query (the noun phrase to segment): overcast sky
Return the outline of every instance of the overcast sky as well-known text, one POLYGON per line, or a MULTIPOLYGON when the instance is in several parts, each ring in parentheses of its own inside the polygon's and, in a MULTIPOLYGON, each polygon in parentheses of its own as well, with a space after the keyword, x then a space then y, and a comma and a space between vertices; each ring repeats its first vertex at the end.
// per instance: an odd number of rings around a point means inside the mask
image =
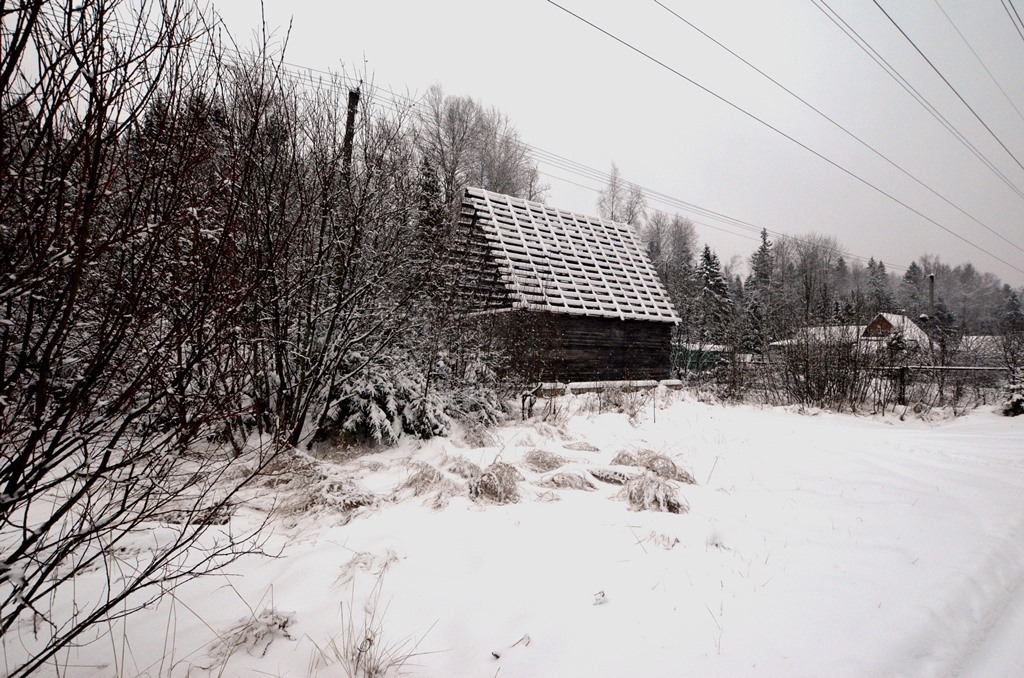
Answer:
MULTIPOLYGON (((815 232, 835 235, 853 255, 881 259, 899 272, 921 253, 936 254, 949 264, 970 262, 1016 286, 1024 285, 1024 187, 1024 39, 1011 22, 1009 0, 879 0, 884 8, 977 114, 977 118, 871 0, 824 0, 830 8, 887 61, 1006 178, 984 164, 829 19, 822 0, 661 2, 786 87, 903 169, 889 163, 651 0, 623 2, 563 0, 559 3, 679 72, 675 74, 543 0, 336 0, 264 0, 267 23, 280 40, 292 22, 286 61, 306 67, 370 74, 376 87, 415 99, 436 82, 448 93, 470 95, 507 113, 528 143, 540 149, 540 168, 549 187, 548 204, 593 214, 601 181, 571 172, 544 158, 548 152, 605 172, 616 162, 624 178, 670 197, 751 225, 744 227, 678 205, 652 199, 649 206, 692 218, 701 237, 726 261, 737 255, 745 260, 756 246, 756 228, 797 235, 815 232), (680 74, 736 105, 732 106, 683 78, 680 74)), ((260 24, 260 4, 252 0, 212 0, 232 33, 244 43, 260 24)), ((1013 1, 1023 17, 1024 0, 1013 1)))

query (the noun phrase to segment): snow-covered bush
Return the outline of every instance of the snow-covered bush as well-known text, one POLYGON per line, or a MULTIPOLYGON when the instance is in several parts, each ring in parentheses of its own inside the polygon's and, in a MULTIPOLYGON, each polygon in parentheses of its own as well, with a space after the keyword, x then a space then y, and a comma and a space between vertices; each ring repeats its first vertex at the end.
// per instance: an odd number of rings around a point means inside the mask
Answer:
POLYGON ((317 478, 308 480, 299 491, 297 501, 290 509, 300 513, 325 510, 342 514, 345 522, 351 519, 353 513, 365 507, 374 508, 379 502, 381 498, 358 486, 350 477, 320 473, 317 478))
POLYGON ((665 479, 678 481, 688 484, 695 484, 694 478, 688 471, 681 469, 668 456, 660 455, 650 450, 624 451, 618 453, 612 460, 613 465, 635 466, 646 469, 665 479))
POLYGON ((609 409, 626 414, 630 421, 635 425, 639 422, 640 415, 648 409, 648 404, 653 395, 652 390, 632 387, 625 385, 618 384, 608 387, 603 390, 599 399, 601 409, 609 409))
MULTIPOLYGON (((426 389, 423 376, 414 365, 399 365, 392 361, 370 362, 343 387, 328 415, 324 433, 340 435, 345 438, 382 444, 395 444, 405 433, 425 438, 448 434, 451 424, 442 395, 426 389)), ((362 357, 357 354, 350 358, 352 362, 361 361, 362 357)))
POLYGON ((433 498, 428 502, 430 506, 436 509, 444 508, 451 497, 461 493, 464 489, 458 484, 439 470, 428 464, 421 462, 415 462, 410 467, 410 475, 395 491, 391 496, 395 499, 400 499, 405 496, 419 497, 433 492, 433 498))
POLYGON ((1002 412, 1007 416, 1016 416, 1024 414, 1024 369, 1020 368, 1013 370, 1011 378, 1004 388, 1004 398, 1002 406, 1002 412))
POLYGON ((479 477, 471 480, 469 484, 470 497, 475 500, 500 504, 515 503, 519 501, 518 483, 524 479, 517 469, 512 465, 502 462, 495 462, 482 471, 479 477))
POLYGON ((525 453, 522 460, 523 465, 532 470, 539 473, 544 473, 552 471, 568 463, 567 459, 555 454, 539 449, 533 449, 525 453))
POLYGON ((503 421, 509 412, 508 400, 497 375, 480 354, 482 358, 472 361, 460 371, 452 371, 442 385, 450 394, 447 409, 454 419, 470 424, 491 427, 503 421))
POLYGON ((637 511, 648 510, 675 513, 686 513, 689 509, 688 504, 679 498, 675 484, 647 470, 643 475, 629 479, 622 491, 632 510, 637 511))

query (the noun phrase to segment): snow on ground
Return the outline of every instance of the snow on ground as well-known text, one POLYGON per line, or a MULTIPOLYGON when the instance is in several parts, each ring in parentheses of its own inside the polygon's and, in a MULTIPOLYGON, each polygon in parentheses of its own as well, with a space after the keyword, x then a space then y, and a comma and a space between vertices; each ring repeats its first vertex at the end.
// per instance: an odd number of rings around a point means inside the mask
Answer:
POLYGON ((554 423, 537 420, 496 430, 486 448, 437 439, 338 463, 303 464, 306 473, 259 488, 250 507, 234 516, 236 525, 258 519, 260 506, 280 506, 268 546, 278 558, 247 558, 224 575, 192 583, 113 630, 113 638, 65 656, 61 675, 345 675, 346 649, 350 662, 415 653, 402 668, 405 676, 875 676, 1020 675, 1024 653, 1018 646, 1024 615, 1024 422, 981 410, 958 419, 933 422, 708 405, 684 399, 649 407, 635 427, 624 414, 582 414, 554 423), (561 472, 607 468, 618 451, 653 450, 694 475, 697 485, 678 484, 678 496, 691 506, 687 514, 629 510, 618 486, 594 480, 595 491, 541 487, 554 474, 528 470, 523 456, 536 448, 566 458, 561 472), (519 504, 478 504, 467 497, 466 481, 454 472, 415 474, 448 467, 459 457, 484 467, 497 458, 520 469, 519 504), (355 508, 340 497, 361 491, 375 494, 375 504, 355 508), (433 480, 426 493, 402 485, 411 477, 433 480))

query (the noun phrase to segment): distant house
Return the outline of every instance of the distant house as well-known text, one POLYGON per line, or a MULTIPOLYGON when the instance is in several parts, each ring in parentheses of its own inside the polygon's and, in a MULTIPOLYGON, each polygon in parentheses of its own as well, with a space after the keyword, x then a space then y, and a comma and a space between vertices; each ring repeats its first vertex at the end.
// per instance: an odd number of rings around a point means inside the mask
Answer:
POLYGON ((865 339, 877 341, 899 337, 903 342, 905 348, 909 350, 918 349, 924 350, 930 346, 930 338, 918 325, 905 315, 889 313, 879 313, 865 328, 861 336, 865 339))
POLYGON ((902 349, 909 350, 923 349, 929 347, 929 336, 909 318, 903 315, 888 313, 879 313, 866 325, 820 326, 810 326, 799 329, 792 338, 774 342, 769 346, 770 352, 781 352, 790 347, 807 346, 855 347, 860 351, 872 353, 883 345, 890 346, 893 339, 899 338, 903 343, 902 349))
POLYGON ((982 335, 965 335, 960 339, 955 352, 955 361, 957 365, 984 367, 1005 367, 1006 361, 1004 338, 1000 336, 982 335))
POLYGON ((679 319, 639 239, 630 226, 476 188, 465 189, 459 221, 465 244, 464 283, 472 311, 486 320, 498 336, 508 341, 521 376, 532 381, 584 381, 664 379, 670 377, 671 332, 679 319))

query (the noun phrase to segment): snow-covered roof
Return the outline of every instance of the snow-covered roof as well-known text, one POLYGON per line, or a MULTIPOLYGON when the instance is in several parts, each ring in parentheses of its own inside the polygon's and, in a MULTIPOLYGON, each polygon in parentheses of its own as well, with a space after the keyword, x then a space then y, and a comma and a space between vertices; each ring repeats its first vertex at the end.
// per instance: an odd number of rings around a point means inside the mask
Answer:
POLYGON ((473 240, 487 248, 491 264, 497 267, 496 285, 502 287, 512 307, 580 315, 677 323, 679 319, 659 278, 636 234, 625 224, 557 209, 545 205, 476 188, 466 188, 462 205, 462 223, 474 230, 473 240))
MULTIPOLYGON (((904 341, 915 341, 919 347, 927 347, 930 342, 928 335, 916 324, 909 317, 900 314, 886 313, 879 313, 875 318, 883 318, 892 326, 894 331, 902 333, 904 341)), ((874 323, 874 319, 870 324, 874 323)))
POLYGON ((846 325, 844 326, 809 326, 800 328, 794 338, 772 342, 770 346, 781 347, 806 343, 818 344, 827 343, 838 343, 855 342, 859 340, 866 326, 860 325, 846 325))

